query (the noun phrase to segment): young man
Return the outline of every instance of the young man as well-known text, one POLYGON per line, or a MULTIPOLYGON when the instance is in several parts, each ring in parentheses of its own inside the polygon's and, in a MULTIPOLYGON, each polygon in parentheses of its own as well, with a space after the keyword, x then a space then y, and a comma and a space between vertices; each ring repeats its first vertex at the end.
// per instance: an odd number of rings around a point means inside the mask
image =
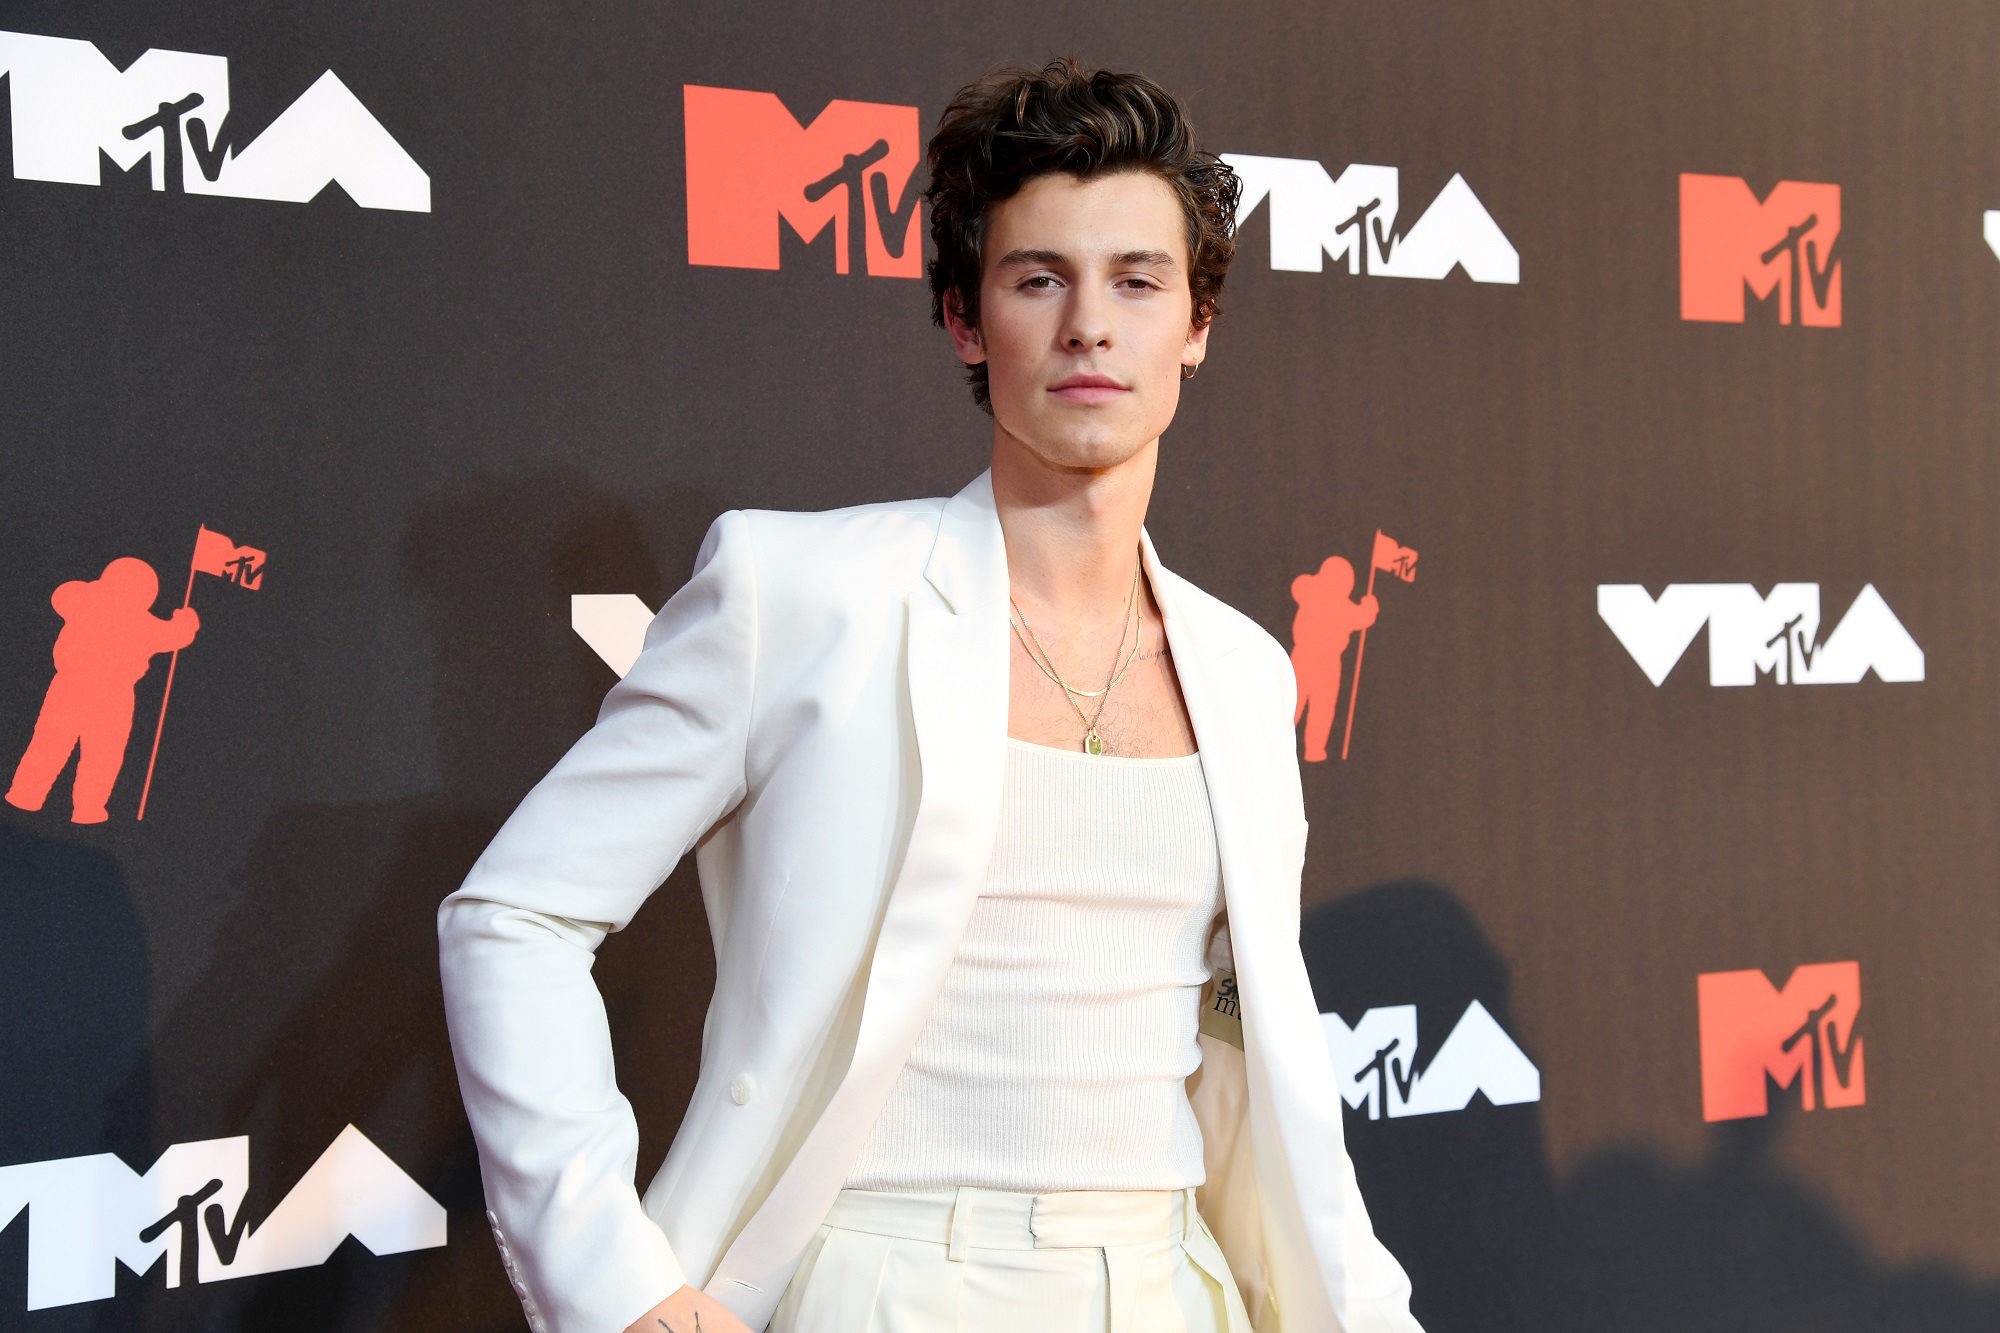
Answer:
POLYGON ((1296 940, 1305 828, 1292 729, 1293 675, 1285 651, 1252 622, 1161 568, 1143 529, 1162 434, 1202 358, 1232 244, 1236 182, 1195 140, 1180 104, 1147 79, 1055 65, 982 79, 954 99, 929 147, 934 306, 994 423, 991 469, 954 497, 819 514, 727 513, 711 528, 692 579, 659 614, 635 669, 608 694, 597 724, 528 797, 439 915, 448 1017, 497 1242, 533 1327, 553 1333, 1073 1329, 1415 1333, 1404 1273, 1374 1238, 1341 1142, 1341 1104, 1296 940), (617 1087, 591 952, 695 848, 717 959, 700 1078, 677 1139, 642 1202, 634 1188, 636 1125, 617 1087))

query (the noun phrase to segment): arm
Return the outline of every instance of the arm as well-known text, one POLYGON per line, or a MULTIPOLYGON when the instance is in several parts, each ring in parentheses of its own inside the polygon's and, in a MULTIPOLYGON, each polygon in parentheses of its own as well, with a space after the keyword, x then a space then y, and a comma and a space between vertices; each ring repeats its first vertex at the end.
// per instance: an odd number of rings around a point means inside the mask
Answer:
POLYGON ((199 631, 199 616, 191 607, 176 608, 166 621, 154 619, 154 623, 158 626, 157 651, 177 651, 190 645, 199 631))
POLYGON ((665 1236, 644 1212, 634 1185, 638 1138, 632 1110, 615 1085, 609 1026, 591 973, 594 951, 607 933, 622 928, 696 840, 741 801, 757 636, 753 559, 746 517, 731 513, 717 520, 703 546, 693 579, 661 609, 633 671, 608 693, 595 725, 525 799, 439 913, 440 959, 447 1018, 465 1105, 477 1141, 489 1213, 508 1272, 537 1333, 616 1333, 687 1282, 665 1236))

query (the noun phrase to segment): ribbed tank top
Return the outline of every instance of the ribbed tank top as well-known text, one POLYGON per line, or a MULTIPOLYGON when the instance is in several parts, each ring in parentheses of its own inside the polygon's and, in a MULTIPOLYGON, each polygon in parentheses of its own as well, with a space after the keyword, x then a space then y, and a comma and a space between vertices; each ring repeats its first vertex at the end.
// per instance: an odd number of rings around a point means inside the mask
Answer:
POLYGON ((1026 1192, 1181 1189, 1204 1183, 1201 1134, 1186 1095, 1185 1080, 1198 1066, 1199 991, 1210 975, 1207 951, 1221 906, 1221 883, 1212 816, 1199 758, 1137 759, 1071 753, 1009 739, 998 834, 987 879, 933 1009, 846 1184, 853 1189, 914 1190, 964 1185, 1026 1192))

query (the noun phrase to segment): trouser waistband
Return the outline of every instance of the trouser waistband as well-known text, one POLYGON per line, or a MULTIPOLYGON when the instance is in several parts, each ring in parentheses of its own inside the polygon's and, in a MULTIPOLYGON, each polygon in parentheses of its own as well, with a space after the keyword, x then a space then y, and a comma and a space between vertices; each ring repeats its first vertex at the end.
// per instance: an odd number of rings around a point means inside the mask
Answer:
POLYGON ((999 1249, 1099 1248, 1138 1245, 1181 1239, 1198 1226, 1193 1188, 1177 1191, 1070 1191, 1033 1194, 968 1187, 932 1191, 841 1191, 825 1220, 829 1227, 947 1245, 951 1259, 961 1259, 966 1248, 999 1249))

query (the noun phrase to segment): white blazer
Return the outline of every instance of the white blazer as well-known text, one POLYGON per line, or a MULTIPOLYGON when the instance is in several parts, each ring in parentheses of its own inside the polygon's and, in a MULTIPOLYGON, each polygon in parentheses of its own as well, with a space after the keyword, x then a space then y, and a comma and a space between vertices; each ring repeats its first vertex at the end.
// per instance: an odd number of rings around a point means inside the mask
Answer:
MULTIPOLYGON (((616 1333, 686 1281, 697 1284, 761 1329, 854 1162, 933 1004, 985 876, 1001 798, 1009 704, 1008 572, 989 475, 952 497, 821 513, 727 512, 710 529, 692 578, 657 615, 635 668, 606 695, 597 723, 531 792, 440 911, 441 964, 450 1033, 493 1225, 507 1271, 537 1333, 616 1333), (630 918, 690 848, 695 850, 717 966, 697 1085, 674 1144, 642 1200, 634 1188, 638 1131, 616 1083, 606 1015, 590 974, 594 948, 630 918)), ((1292 723, 1295 680, 1285 651, 1249 619, 1165 570, 1141 540, 1210 791, 1243 1018, 1244 1051, 1203 1036, 1204 1065, 1189 1085, 1205 1138, 1207 1180, 1199 1198, 1261 1333, 1416 1333, 1405 1274, 1373 1235, 1342 1140, 1341 1102, 1297 940, 1305 826, 1292 723)))

